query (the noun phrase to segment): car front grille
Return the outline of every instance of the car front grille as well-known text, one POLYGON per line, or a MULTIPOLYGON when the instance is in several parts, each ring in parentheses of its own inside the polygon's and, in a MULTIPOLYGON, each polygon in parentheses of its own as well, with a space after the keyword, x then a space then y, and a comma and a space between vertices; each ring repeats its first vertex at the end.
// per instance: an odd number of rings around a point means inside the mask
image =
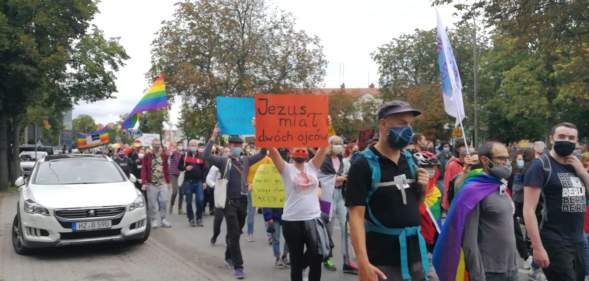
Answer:
POLYGON ((113 236, 116 236, 121 234, 121 229, 110 229, 106 230, 100 230, 92 231, 78 232, 64 233, 60 233, 61 239, 66 240, 78 239, 97 238, 113 236))
MULTIPOLYGON (((58 221, 63 228, 70 229, 72 228, 73 221, 66 221, 58 220, 58 221)), ((122 217, 120 218, 119 218, 111 220, 112 226, 116 226, 117 225, 122 221, 122 217)))
POLYGON ((70 221, 78 219, 91 220, 95 219, 108 218, 120 218, 124 215, 126 208, 124 207, 101 207, 99 208, 91 208, 69 209, 59 209, 55 210, 55 215, 59 220, 64 221, 70 221))

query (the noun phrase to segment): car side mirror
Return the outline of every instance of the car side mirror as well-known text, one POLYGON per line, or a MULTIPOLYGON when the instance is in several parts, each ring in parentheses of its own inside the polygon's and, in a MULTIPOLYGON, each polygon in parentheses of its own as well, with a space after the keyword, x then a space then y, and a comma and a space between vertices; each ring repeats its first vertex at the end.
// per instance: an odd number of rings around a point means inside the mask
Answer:
POLYGON ((25 185, 25 178, 22 176, 20 176, 20 178, 19 176, 15 182, 15 186, 20 187, 25 185))
POLYGON ((136 183, 137 182, 137 178, 132 174, 129 175, 129 179, 132 183, 136 183))

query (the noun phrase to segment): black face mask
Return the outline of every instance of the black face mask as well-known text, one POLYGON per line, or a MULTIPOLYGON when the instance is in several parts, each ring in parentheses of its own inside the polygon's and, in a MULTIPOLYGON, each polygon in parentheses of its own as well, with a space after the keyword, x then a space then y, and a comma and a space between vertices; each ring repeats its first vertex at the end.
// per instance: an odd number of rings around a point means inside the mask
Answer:
POLYGON ((566 157, 572 154, 576 147, 576 144, 572 142, 566 141, 556 141, 554 144, 554 149, 555 151, 559 156, 566 157))
POLYGON ((508 180, 510 177, 512 173, 512 169, 511 165, 497 165, 490 161, 489 166, 489 174, 500 179, 503 179, 508 180))
POLYGON ((297 163, 303 163, 307 161, 307 158, 299 157, 293 157, 292 159, 297 163))

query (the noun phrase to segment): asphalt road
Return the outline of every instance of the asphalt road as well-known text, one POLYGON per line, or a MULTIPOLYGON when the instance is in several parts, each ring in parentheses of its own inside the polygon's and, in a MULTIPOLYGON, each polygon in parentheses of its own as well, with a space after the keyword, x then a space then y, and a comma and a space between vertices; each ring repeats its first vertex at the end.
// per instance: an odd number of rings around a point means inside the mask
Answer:
MULTIPOLYGON (((0 193, 0 281, 66 281, 70 280, 81 281, 110 281, 135 280, 140 281, 189 280, 193 281, 208 280, 233 280, 232 271, 223 267, 224 251, 224 225, 216 246, 210 246, 209 242, 212 232, 212 216, 205 216, 204 227, 190 227, 184 215, 171 214, 169 218, 174 227, 167 229, 159 228, 153 230, 149 239, 144 245, 132 246, 119 243, 71 247, 44 250, 29 256, 20 256, 13 251, 11 240, 11 225, 16 209, 16 193, 0 193)), ((256 215, 255 228, 255 242, 247 242, 243 235, 241 242, 245 264, 246 280, 266 281, 289 281, 289 269, 273 269, 274 260, 271 247, 266 240, 262 215, 256 215)), ((336 234, 334 254, 336 264, 340 270, 336 272, 323 271, 322 280, 329 281, 347 281, 358 280, 356 276, 341 273, 340 237, 336 234)), ((520 270, 519 281, 528 280, 526 272, 520 270)), ((336 227, 335 233, 339 233, 336 227)))
MULTIPOLYGON (((169 216, 173 227, 169 229, 160 228, 152 230, 150 238, 144 245, 130 246, 118 243, 77 247, 69 247, 45 250, 30 256, 20 256, 13 251, 11 240, 11 225, 16 209, 16 193, 0 193, 0 281, 26 281, 107 280, 111 281, 128 280, 144 281, 149 280, 233 280, 232 271, 223 267, 224 249, 224 226, 215 248, 208 243, 212 233, 212 216, 205 216, 203 228, 193 228, 189 226, 185 217, 175 214, 169 216)), ((274 260, 271 247, 266 241, 262 215, 256 215, 255 228, 255 242, 247 242, 243 235, 241 242, 245 264, 246 280, 289 280, 289 270, 273 268, 274 260)), ((356 276, 343 274, 341 270, 337 272, 324 271, 322 280, 333 281, 357 280, 356 276)), ((336 239, 336 257, 342 257, 339 253, 339 239, 336 239)), ((341 258, 335 261, 341 269, 341 258)))

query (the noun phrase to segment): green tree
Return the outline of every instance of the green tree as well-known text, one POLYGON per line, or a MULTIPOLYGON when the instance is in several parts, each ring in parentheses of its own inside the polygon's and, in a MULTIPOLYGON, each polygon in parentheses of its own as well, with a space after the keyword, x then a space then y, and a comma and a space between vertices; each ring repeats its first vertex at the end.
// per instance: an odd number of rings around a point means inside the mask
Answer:
MULTIPOLYGON (((571 121, 577 124, 581 136, 586 136, 589 129, 589 122, 586 117, 589 112, 589 83, 586 78, 589 74, 588 64, 589 58, 589 1, 565 1, 543 0, 536 1, 478 0, 456 6, 462 14, 464 21, 469 21, 474 17, 481 19, 492 31, 493 47, 489 53, 481 57, 481 94, 483 98, 483 115, 489 129, 489 135, 500 139, 515 140, 520 138, 543 139, 549 127, 558 121, 571 121)), ((453 3, 453 0, 433 0, 433 5, 453 3)))
POLYGON ((84 114, 82 114, 72 120, 72 127, 75 132, 88 134, 92 133, 96 130, 97 126, 94 120, 91 116, 84 114))
POLYGON ((74 1, 58 0, 56 1, 2 1, 0 8, 0 71, 0 133, 0 189, 6 188, 9 182, 16 178, 15 168, 9 167, 9 162, 13 167, 17 165, 16 155, 26 110, 31 105, 43 104, 53 106, 56 112, 71 108, 73 103, 83 100, 92 101, 107 98, 115 91, 114 74, 128 57, 124 50, 115 39, 105 39, 101 31, 89 24, 97 12, 96 1, 88 0, 74 1))
POLYGON ((193 0, 179 3, 173 18, 164 22, 152 44, 152 70, 150 74, 165 73, 168 92, 182 97, 185 104, 182 111, 182 120, 180 126, 186 135, 197 135, 209 130, 214 124, 211 108, 215 109, 215 96, 250 96, 257 92, 283 92, 293 88, 313 88, 320 82, 325 73, 326 63, 318 37, 296 29, 294 19, 284 12, 271 10, 263 0, 211 0, 197 1, 193 0))
MULTIPOLYGON (((371 56, 379 68, 379 83, 381 87, 380 91, 384 100, 397 99, 408 100, 427 113, 416 120, 416 128, 421 132, 426 133, 429 137, 445 139, 450 137, 443 128, 445 124, 454 122, 447 117, 443 111, 439 73, 437 61, 438 57, 436 37, 436 29, 422 30, 417 29, 412 33, 402 35, 379 47, 371 56)), ((462 90, 466 113, 465 126, 472 124, 474 112, 473 99, 474 94, 473 79, 473 72, 474 68, 473 57, 474 47, 480 54, 486 54, 490 47, 486 33, 477 34, 476 46, 474 42, 474 25, 468 22, 460 22, 454 30, 449 30, 449 38, 452 44, 459 69, 463 87, 462 90)))
POLYGON ((162 135, 163 131, 163 122, 168 119, 167 114, 167 110, 163 109, 161 110, 151 111, 142 113, 140 119, 140 131, 144 133, 154 133, 162 135))

